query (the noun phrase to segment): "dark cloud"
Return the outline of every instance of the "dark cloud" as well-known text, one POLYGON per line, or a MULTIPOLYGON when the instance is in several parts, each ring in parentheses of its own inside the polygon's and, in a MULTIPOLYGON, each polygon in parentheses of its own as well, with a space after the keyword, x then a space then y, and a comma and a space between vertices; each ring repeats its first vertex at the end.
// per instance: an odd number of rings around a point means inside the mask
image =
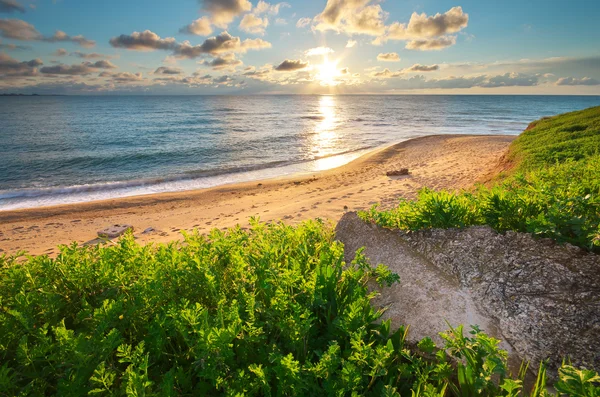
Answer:
POLYGON ((556 85, 563 86, 591 86, 600 85, 600 81, 599 80, 587 77, 580 78, 570 77, 560 78, 556 81, 556 85))
POLYGON ((228 68, 232 68, 243 64, 242 61, 235 58, 235 55, 231 54, 227 54, 222 57, 215 58, 210 61, 205 61, 201 63, 211 67, 215 70, 219 70, 228 68))
POLYGON ((134 32, 130 35, 123 34, 117 37, 111 38, 109 42, 113 47, 140 51, 167 50, 173 50, 177 44, 175 38, 169 38, 161 39, 160 36, 149 30, 146 30, 142 32, 134 32))
POLYGON ((87 39, 83 35, 71 36, 68 35, 64 32, 59 30, 52 36, 44 36, 31 24, 22 20, 16 19, 0 19, 0 36, 11 39, 26 41, 64 42, 72 42, 88 48, 95 46, 95 42, 87 39))
POLYGON ((300 60, 288 60, 286 59, 280 64, 275 68, 275 70, 280 71, 295 71, 304 69, 308 67, 309 66, 309 62, 305 62, 300 60))
POLYGON ((21 62, 15 59, 4 53, 0 53, 0 79, 15 77, 19 77, 34 76, 37 74, 37 67, 43 65, 43 62, 39 59, 34 59, 29 61, 25 61, 21 62))
POLYGON ((113 69, 118 67, 109 61, 103 60, 94 63, 90 62, 84 62, 80 64, 67 65, 65 64, 60 64, 53 66, 42 67, 40 70, 41 73, 49 75, 60 75, 83 76, 88 75, 97 71, 97 69, 113 69))
POLYGON ((43 36, 36 30, 34 26, 22 20, 16 19, 0 19, 0 36, 11 39, 26 41, 31 41, 42 40, 43 36))
POLYGON ((25 8, 15 0, 0 0, 0 12, 9 13, 15 12, 19 12, 23 13, 25 12, 25 8))
POLYGON ((247 39, 242 41, 239 37, 232 36, 227 32, 222 32, 221 34, 207 39, 200 45, 192 46, 189 42, 184 42, 176 46, 174 50, 174 55, 185 58, 195 58, 204 54, 212 54, 212 55, 224 53, 243 53, 249 50, 253 50, 266 48, 270 48, 271 44, 261 39, 247 39))
POLYGON ((77 64, 73 65, 59 64, 60 65, 42 67, 40 70, 41 73, 51 75, 69 75, 73 76, 78 75, 88 75, 96 71, 88 65, 84 64, 77 64))
POLYGON ((122 83, 141 82, 145 80, 141 72, 136 73, 124 72, 116 73, 106 72, 102 72, 98 77, 109 78, 114 82, 118 83, 122 83))
POLYGON ((456 44, 456 36, 443 36, 445 37, 434 38, 432 39, 414 40, 407 42, 405 48, 407 49, 424 51, 435 50, 439 50, 456 44))
POLYGON ((182 69, 161 66, 157 68, 154 72, 154 74, 173 75, 179 75, 183 73, 182 69))
POLYGON ((175 56, 182 58, 195 58, 205 54, 209 54, 214 55, 224 53, 241 53, 255 49, 270 48, 271 44, 261 39, 247 39, 242 41, 239 37, 231 36, 228 32, 224 32, 214 37, 209 38, 199 45, 192 45, 187 41, 178 44, 174 38, 168 38, 162 39, 152 31, 147 30, 141 33, 135 32, 130 35, 121 35, 110 40, 110 44, 114 47, 140 51, 163 50, 171 50, 175 56))
POLYGON ((101 60, 94 63, 86 62, 85 64, 90 66, 91 67, 95 68, 108 69, 113 69, 118 67, 111 62, 107 60, 101 60))
POLYGON ((405 69, 404 68, 404 72, 427 72, 439 70, 439 65, 436 64, 432 65, 427 65, 415 64, 410 67, 405 69))
POLYGON ((79 51, 75 51, 70 53, 71 56, 75 56, 79 58, 86 59, 90 59, 105 58, 109 59, 114 57, 111 56, 98 53, 84 53, 79 51))

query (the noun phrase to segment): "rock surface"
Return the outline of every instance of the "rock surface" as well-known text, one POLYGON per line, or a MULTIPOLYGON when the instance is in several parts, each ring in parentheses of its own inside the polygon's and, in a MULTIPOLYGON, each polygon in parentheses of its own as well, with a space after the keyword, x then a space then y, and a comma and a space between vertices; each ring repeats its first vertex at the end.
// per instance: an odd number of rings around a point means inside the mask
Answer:
POLYGON ((544 357, 550 359, 550 367, 554 369, 559 366, 563 357, 569 357, 575 365, 598 370, 600 366, 600 257, 569 245, 561 246, 549 240, 537 240, 528 234, 512 232, 500 234, 488 227, 472 227, 464 229, 437 229, 415 232, 390 230, 364 223, 355 213, 346 213, 337 225, 337 238, 345 244, 346 259, 351 261, 357 248, 364 246, 366 255, 374 265, 382 262, 401 276, 401 283, 384 292, 378 303, 389 307, 387 315, 397 325, 410 323, 413 340, 445 330, 445 319, 451 324, 477 324, 489 334, 505 341, 503 346, 513 358, 529 360, 534 369, 544 357))
POLYGON ((133 226, 125 224, 115 224, 104 229, 97 231, 97 235, 102 238, 115 238, 120 236, 124 234, 129 230, 133 230, 133 226))

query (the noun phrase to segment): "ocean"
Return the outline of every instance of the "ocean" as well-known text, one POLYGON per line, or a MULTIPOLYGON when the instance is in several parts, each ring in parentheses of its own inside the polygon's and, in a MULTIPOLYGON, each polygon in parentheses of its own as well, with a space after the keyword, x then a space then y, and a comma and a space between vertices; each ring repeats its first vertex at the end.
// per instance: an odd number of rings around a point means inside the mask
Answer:
POLYGON ((97 200, 145 194, 195 189, 300 173, 310 173, 342 165, 375 148, 430 134, 519 134, 532 121, 543 117, 600 105, 600 96, 51 96, 47 97, 0 97, 0 211, 97 200))

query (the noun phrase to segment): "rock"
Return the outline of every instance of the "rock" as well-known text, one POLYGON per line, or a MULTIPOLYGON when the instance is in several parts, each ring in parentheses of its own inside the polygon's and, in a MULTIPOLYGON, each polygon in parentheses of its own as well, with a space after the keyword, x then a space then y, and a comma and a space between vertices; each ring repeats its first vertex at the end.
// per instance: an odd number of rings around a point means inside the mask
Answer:
POLYGON ((386 176, 402 176, 409 175, 409 171, 408 168, 400 168, 402 169, 394 170, 386 172, 386 176))
POLYGON ((450 323, 478 324, 488 333, 510 345, 509 354, 530 361, 534 370, 541 360, 547 358, 551 369, 559 367, 563 358, 569 358, 574 365, 596 370, 600 368, 600 256, 570 245, 559 245, 548 239, 535 239, 531 234, 511 232, 501 235, 485 225, 461 229, 436 229, 414 232, 390 230, 365 223, 353 212, 344 215, 336 227, 337 238, 344 243, 347 259, 351 259, 357 247, 366 246, 365 253, 373 263, 384 263, 401 276, 400 285, 395 286, 380 298, 381 303, 389 305, 391 318, 410 325, 416 339, 422 336, 434 334, 440 330, 440 322, 447 318, 450 323))
POLYGON ((121 236, 129 230, 133 231, 133 226, 125 224, 117 224, 98 231, 97 235, 102 238, 115 238, 121 236))
POLYGON ((143 234, 149 234, 156 231, 156 229, 152 227, 149 227, 145 229, 142 233, 143 234))

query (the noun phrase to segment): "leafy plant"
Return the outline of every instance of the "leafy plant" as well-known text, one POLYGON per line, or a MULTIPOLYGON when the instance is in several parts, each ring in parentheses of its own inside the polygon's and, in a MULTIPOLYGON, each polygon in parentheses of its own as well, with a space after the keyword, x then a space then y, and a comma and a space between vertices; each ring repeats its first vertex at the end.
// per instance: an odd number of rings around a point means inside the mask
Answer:
POLYGON ((359 214, 365 220, 386 227, 413 230, 488 225, 500 232, 511 230, 530 233, 540 237, 548 237, 560 242, 566 242, 600 253, 600 107, 542 120, 534 124, 533 128, 523 133, 511 144, 507 157, 516 164, 510 173, 490 187, 480 186, 469 192, 455 192, 422 190, 415 201, 401 200, 397 207, 386 211, 380 211, 377 206, 359 214))

